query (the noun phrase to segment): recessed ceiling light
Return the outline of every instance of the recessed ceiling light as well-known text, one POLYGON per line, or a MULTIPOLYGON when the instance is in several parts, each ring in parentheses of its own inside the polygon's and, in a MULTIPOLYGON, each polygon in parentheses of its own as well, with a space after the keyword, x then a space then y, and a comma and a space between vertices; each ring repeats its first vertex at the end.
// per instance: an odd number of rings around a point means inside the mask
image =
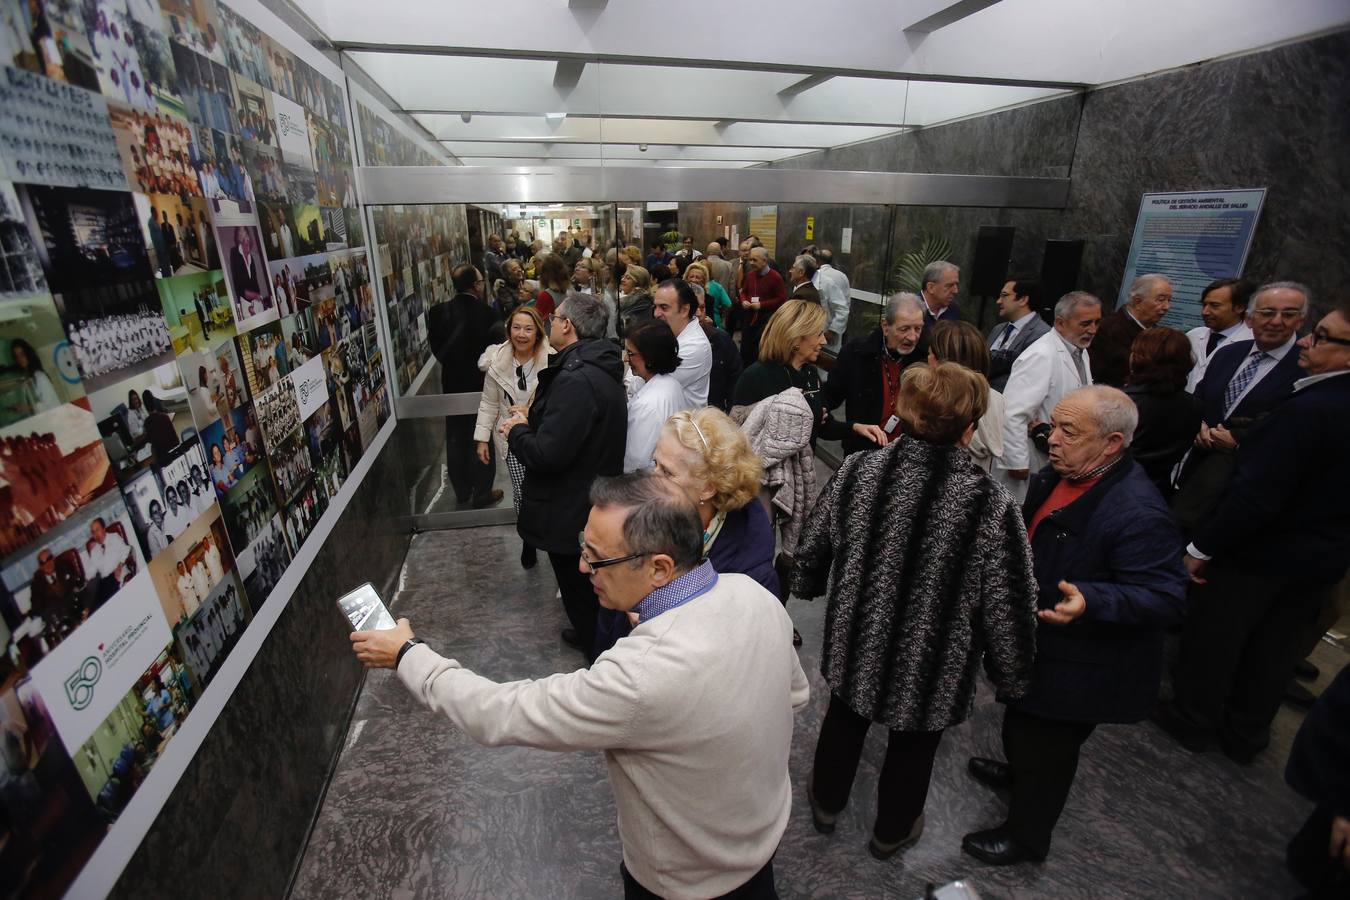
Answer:
POLYGON ((545 114, 545 118, 550 121, 562 121, 566 116, 566 112, 551 112, 545 114))

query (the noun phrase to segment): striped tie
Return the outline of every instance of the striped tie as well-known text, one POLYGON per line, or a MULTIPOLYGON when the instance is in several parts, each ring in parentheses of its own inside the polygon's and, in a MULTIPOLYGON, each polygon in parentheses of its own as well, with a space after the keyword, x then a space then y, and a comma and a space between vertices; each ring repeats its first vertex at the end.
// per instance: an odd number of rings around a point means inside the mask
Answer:
POLYGON ((1254 350, 1251 354, 1247 363, 1232 379, 1225 390, 1224 401, 1225 418, 1230 415, 1243 391, 1254 378, 1261 362, 1269 355, 1265 352, 1260 350, 1254 350))

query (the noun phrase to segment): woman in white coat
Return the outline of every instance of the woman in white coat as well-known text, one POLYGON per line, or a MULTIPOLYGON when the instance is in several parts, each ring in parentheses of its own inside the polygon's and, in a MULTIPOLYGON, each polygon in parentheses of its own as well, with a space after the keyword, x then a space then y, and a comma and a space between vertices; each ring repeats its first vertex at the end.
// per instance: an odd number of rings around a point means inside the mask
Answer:
MULTIPOLYGON (((510 451, 505 440, 498 432, 498 427, 508 416, 512 407, 529 407, 538 383, 538 374, 548 366, 552 349, 545 334, 544 325, 535 308, 522 306, 512 313, 507 323, 507 341, 487 347, 477 363, 486 374, 475 429, 478 458, 486 465, 490 464, 488 440, 496 440, 499 454, 506 460, 512 486, 515 509, 519 515, 524 467, 510 451)), ((537 563, 536 549, 526 543, 522 548, 521 565, 528 569, 537 563)))

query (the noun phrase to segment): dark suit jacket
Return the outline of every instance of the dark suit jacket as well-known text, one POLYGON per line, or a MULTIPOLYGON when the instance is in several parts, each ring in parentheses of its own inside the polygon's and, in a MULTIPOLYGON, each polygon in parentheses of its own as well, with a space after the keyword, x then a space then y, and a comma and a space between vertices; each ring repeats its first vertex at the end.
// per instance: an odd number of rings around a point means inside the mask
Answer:
MULTIPOLYGON (((844 404, 845 420, 849 427, 856 423, 884 425, 889 415, 883 416, 884 389, 882 369, 883 335, 879 326, 866 336, 849 341, 842 348, 834 368, 824 386, 825 405, 832 409, 844 404)), ((840 440, 845 453, 876 449, 876 444, 850 431, 840 440)), ((927 350, 920 346, 900 360, 902 367, 916 361, 926 361, 927 350)))
MULTIPOLYGON (((929 331, 936 320, 928 309, 927 301, 920 292, 920 299, 924 306, 924 316, 923 330, 915 350, 912 355, 917 359, 922 361, 927 359, 929 331)), ((957 300, 953 299, 941 317, 945 320, 959 321, 962 317, 961 309, 957 300)))
MULTIPOLYGON (((1196 396, 1200 399, 1204 421, 1211 427, 1225 422, 1223 397, 1229 383, 1244 364, 1254 348, 1254 341, 1248 340, 1221 346, 1212 357, 1204 375, 1196 389, 1196 396)), ((1250 389, 1228 418, 1250 420, 1261 418, 1289 396, 1294 382, 1303 376, 1298 364, 1298 349, 1292 346, 1278 364, 1250 389)))
POLYGON ((1127 377, 1130 350, 1135 337, 1145 329, 1122 308, 1103 317, 1097 332, 1088 349, 1093 384, 1123 388, 1127 377))
POLYGON ((1250 431, 1238 449, 1236 470, 1216 510, 1198 529, 1193 539, 1198 550, 1236 568, 1302 575, 1310 585, 1329 585, 1345 576, 1350 558, 1350 467, 1345 466, 1345 448, 1350 445, 1350 373, 1317 382, 1293 394, 1250 431), (1253 552, 1253 540, 1259 540, 1260 552, 1253 552))
POLYGON ((1171 496, 1170 475, 1176 464, 1192 446, 1200 425, 1200 410, 1197 398, 1181 388, 1173 389, 1162 385, 1130 384, 1124 391, 1134 402, 1138 411, 1138 423, 1131 446, 1131 452, 1164 497, 1171 496))
POLYGON ((457 294, 449 301, 433 307, 427 311, 428 336, 431 351, 441 365, 441 390, 446 393, 461 393, 483 390, 484 374, 478 367, 478 359, 491 340, 491 330, 496 318, 490 306, 479 298, 466 294, 457 294))
POLYGON ((788 299, 800 299, 810 301, 819 304, 821 303, 821 298, 819 292, 810 282, 803 284, 792 291, 788 299))
MULTIPOLYGON (((1010 346, 995 351, 991 350, 991 367, 989 380, 991 387, 1001 392, 1006 386, 1013 364, 1023 351, 1042 336, 1050 331, 1051 327, 1039 313, 1033 313, 1029 320, 1018 329, 1010 346)), ((1008 323, 1000 321, 988 334, 988 344, 991 348, 1008 323)))

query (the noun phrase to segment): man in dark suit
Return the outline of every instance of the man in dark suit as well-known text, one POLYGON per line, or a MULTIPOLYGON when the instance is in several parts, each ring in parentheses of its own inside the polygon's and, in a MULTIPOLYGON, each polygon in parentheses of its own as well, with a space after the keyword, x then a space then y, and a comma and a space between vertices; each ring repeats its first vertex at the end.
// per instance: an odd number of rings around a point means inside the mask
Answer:
POLYGON ((1041 598, 1032 686, 1024 697, 1007 701, 1001 731, 1006 762, 974 756, 968 763, 969 774, 986 785, 1009 791, 1008 815, 1002 826, 966 835, 962 850, 995 866, 1045 858, 1076 773, 1081 748, 1099 723, 1139 723, 1153 708, 1163 673, 1163 629, 1179 624, 1185 615, 1187 579, 1174 548, 1180 538, 1166 505, 1143 469, 1127 452, 1138 422, 1136 406, 1122 391, 1104 386, 1089 386, 1067 393, 1053 409, 1049 465, 1032 477, 1023 509, 1041 598))
POLYGON ((616 475, 622 472, 627 430, 627 411, 623 380, 623 365, 618 347, 605 338, 609 312, 602 301, 589 294, 572 294, 548 320, 550 346, 559 351, 541 376, 528 413, 516 411, 500 427, 512 452, 525 469, 517 531, 526 543, 548 552, 570 627, 563 630, 562 639, 594 660, 599 603, 588 575, 581 570, 579 537, 590 511, 589 489, 596 475, 616 475))
POLYGON ((1040 315, 1040 284, 1034 278, 1018 277, 1006 282, 997 300, 999 316, 1005 321, 993 327, 988 337, 991 354, 990 386, 1001 392, 1006 385, 1013 364, 1024 350, 1050 330, 1050 326, 1040 315))
POLYGON ((808 255, 803 254, 796 257, 789 271, 788 281, 791 286, 788 299, 800 299, 821 304, 821 295, 813 283, 813 279, 818 267, 815 259, 808 255))
POLYGON ((959 290, 960 272, 959 267, 943 259, 930 263, 924 270, 921 297, 925 306, 925 332, 937 319, 946 318, 957 320, 961 319, 961 309, 955 298, 959 290))
POLYGON ((1156 326, 1170 309, 1172 286, 1166 277, 1160 274, 1140 275, 1132 281, 1128 290, 1126 304, 1103 318, 1089 351, 1094 383, 1120 387, 1124 386, 1128 372, 1130 348, 1136 336, 1145 329, 1156 326))
MULTIPOLYGON (((1280 705, 1286 681, 1304 649, 1303 636, 1309 622, 1314 621, 1350 564, 1350 469, 1345 466, 1346 447, 1350 445, 1350 302, 1344 300, 1298 343, 1298 362, 1305 376, 1295 381, 1292 395, 1246 436, 1237 454, 1237 467, 1218 507, 1195 534, 1182 559, 1196 585, 1174 677, 1175 703, 1159 713, 1158 722, 1191 751, 1203 750, 1216 738, 1224 752, 1240 763, 1248 763, 1268 744, 1270 725, 1280 705)), ((1258 298, 1284 292, 1307 297, 1306 289, 1284 283, 1258 291, 1258 298)), ((1258 336, 1266 319, 1257 316, 1252 325, 1258 336)))
POLYGON ((1294 342, 1304 320, 1308 299, 1307 289, 1290 281, 1265 285, 1252 297, 1250 317, 1254 340, 1233 342, 1216 350, 1196 391, 1202 410, 1202 423, 1193 448, 1183 461, 1176 481, 1179 491, 1172 503, 1186 531, 1201 522, 1217 503, 1234 465, 1233 457, 1244 434, 1287 397, 1300 373, 1294 342))
POLYGON ((899 420, 893 413, 899 390, 900 374, 905 367, 915 362, 927 362, 927 352, 920 344, 924 326, 923 302, 913 293, 898 293, 887 300, 882 325, 865 337, 855 339, 844 345, 828 380, 823 387, 826 407, 833 409, 844 404, 845 420, 855 431, 841 442, 845 454, 873 449, 884 444, 889 436, 898 435, 899 420))
MULTIPOLYGON (((441 388, 445 394, 469 393, 482 390, 485 376, 478 366, 478 359, 491 340, 496 317, 484 299, 484 280, 479 270, 472 265, 460 265, 452 271, 451 279, 455 294, 451 300, 427 310, 428 335, 431 351, 441 365, 441 388)), ((492 442, 488 442, 489 461, 486 465, 479 459, 473 435, 476 415, 447 416, 447 462, 448 474, 458 501, 479 509, 491 506, 503 499, 503 491, 492 487, 496 470, 492 442)))

